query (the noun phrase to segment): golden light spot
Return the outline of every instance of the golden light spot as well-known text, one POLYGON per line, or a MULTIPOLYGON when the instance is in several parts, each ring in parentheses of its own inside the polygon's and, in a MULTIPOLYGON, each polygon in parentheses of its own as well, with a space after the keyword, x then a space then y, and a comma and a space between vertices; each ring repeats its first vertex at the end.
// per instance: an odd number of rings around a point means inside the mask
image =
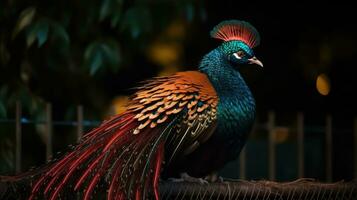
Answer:
POLYGON ((317 90, 320 94, 325 96, 329 94, 330 90, 330 81, 327 75, 325 74, 321 74, 317 77, 316 82, 316 86, 317 90))
POLYGON ((129 97, 127 96, 119 96, 115 98, 114 99, 112 105, 114 113, 114 114, 118 114, 124 112, 126 109, 127 104, 129 100, 129 97))
POLYGON ((274 129, 275 133, 275 142, 278 143, 282 143, 286 141, 289 137, 289 129, 285 127, 277 127, 274 129))
POLYGON ((156 63, 157 63, 163 66, 172 65, 172 64, 177 62, 179 57, 180 46, 174 43, 170 43, 158 42, 152 45, 149 50, 149 58, 156 63))

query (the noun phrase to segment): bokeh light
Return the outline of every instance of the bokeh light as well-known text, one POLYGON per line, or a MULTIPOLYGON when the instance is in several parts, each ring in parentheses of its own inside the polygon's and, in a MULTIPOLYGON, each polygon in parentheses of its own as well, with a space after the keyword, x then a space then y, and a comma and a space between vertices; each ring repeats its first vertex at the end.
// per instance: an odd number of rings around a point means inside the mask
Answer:
POLYGON ((330 92, 330 82, 329 77, 325 74, 321 74, 317 77, 316 82, 316 88, 319 93, 324 96, 328 95, 330 92))
POLYGON ((112 103, 112 109, 114 112, 114 114, 119 114, 125 111, 126 109, 126 105, 128 104, 129 98, 128 96, 118 96, 115 98, 114 99, 112 103))

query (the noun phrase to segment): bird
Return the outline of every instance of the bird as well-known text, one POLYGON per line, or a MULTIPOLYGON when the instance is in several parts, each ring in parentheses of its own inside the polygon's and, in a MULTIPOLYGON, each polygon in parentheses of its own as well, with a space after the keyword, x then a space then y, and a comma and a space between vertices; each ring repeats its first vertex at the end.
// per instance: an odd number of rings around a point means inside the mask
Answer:
POLYGON ((142 83, 131 97, 125 111, 109 118, 96 128, 90 131, 66 154, 61 158, 47 164, 37 174, 32 182, 28 199, 46 198, 51 200, 65 197, 71 194, 78 194, 80 199, 88 200, 95 196, 98 190, 103 189, 105 198, 109 200, 124 199, 146 199, 150 197, 159 200, 159 180, 177 177, 187 180, 208 176, 219 170, 227 163, 237 158, 246 141, 255 119, 256 107, 254 98, 248 86, 240 73, 242 68, 254 65, 263 66, 262 62, 254 55, 253 48, 260 44, 260 36, 257 30, 249 23, 245 21, 232 19, 223 21, 214 27, 210 33, 211 37, 221 41, 218 46, 204 55, 198 66, 197 71, 185 71, 162 77, 155 77, 142 83))

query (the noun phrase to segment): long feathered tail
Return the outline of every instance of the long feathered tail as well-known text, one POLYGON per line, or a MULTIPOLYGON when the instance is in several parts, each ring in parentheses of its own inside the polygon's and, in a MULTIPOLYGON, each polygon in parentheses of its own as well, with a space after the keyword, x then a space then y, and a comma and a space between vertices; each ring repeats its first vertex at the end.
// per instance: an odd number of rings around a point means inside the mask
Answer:
POLYGON ((160 173, 164 157, 164 145, 171 128, 175 120, 172 120, 164 125, 159 126, 154 129, 142 129, 138 135, 132 132, 141 124, 134 118, 134 114, 128 112, 112 118, 87 134, 75 148, 61 159, 53 163, 46 166, 39 177, 33 181, 31 193, 29 199, 43 198, 51 200, 61 198, 65 198, 69 195, 80 195, 83 199, 87 200, 96 195, 100 195, 99 191, 105 191, 108 200, 127 199, 145 199, 150 195, 154 195, 155 199, 159 199, 158 185, 160 173))

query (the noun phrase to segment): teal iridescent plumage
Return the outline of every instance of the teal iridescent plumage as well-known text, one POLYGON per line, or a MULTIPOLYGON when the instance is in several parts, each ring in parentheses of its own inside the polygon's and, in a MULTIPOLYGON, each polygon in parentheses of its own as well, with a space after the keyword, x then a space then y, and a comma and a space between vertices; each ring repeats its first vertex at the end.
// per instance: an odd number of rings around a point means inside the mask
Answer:
POLYGON ((254 52, 253 51, 248 45, 241 41, 233 40, 235 41, 231 41, 225 42, 218 48, 226 55, 229 55, 234 53, 240 50, 242 50, 246 53, 248 57, 252 57, 254 56, 254 52))
POLYGON ((218 170, 223 167, 226 163, 237 158, 246 141, 255 119, 255 101, 252 94, 240 73, 239 70, 247 64, 256 64, 262 66, 262 64, 254 55, 252 48, 260 43, 258 32, 249 23, 236 20, 230 20, 221 23, 215 27, 211 33, 212 37, 220 39, 224 41, 221 45, 204 56, 199 66, 199 71, 205 73, 210 81, 216 92, 218 97, 217 116, 217 124, 213 134, 205 143, 201 144, 196 150, 179 162, 175 163, 168 171, 181 172, 183 171, 192 176, 201 177, 218 170))
POLYGON ((199 67, 199 70, 207 74, 216 90, 220 100, 218 106, 218 125, 217 129, 221 134, 233 136, 235 135, 245 135, 250 129, 255 117, 255 101, 248 87, 239 72, 239 65, 249 64, 249 59, 255 58, 252 48, 260 43, 260 36, 256 29, 247 22, 236 20, 229 20, 219 23, 211 32, 211 37, 222 39, 225 41, 220 46, 206 55, 203 59, 199 67), (233 54, 241 51, 242 56, 238 60, 233 54))
MULTIPOLYGON (((223 45, 212 51, 204 57, 200 65, 199 70, 206 73, 217 93, 219 98, 218 111, 218 125, 217 130, 225 130, 221 133, 227 135, 244 134, 251 129, 250 124, 254 121, 255 111, 255 101, 248 87, 238 70, 239 66, 233 66, 229 59, 229 56, 224 49, 229 47, 221 47, 227 44, 223 44, 223 45)), ((244 45, 237 45, 235 41, 228 44, 232 45, 231 52, 236 52, 248 46, 244 45)))

